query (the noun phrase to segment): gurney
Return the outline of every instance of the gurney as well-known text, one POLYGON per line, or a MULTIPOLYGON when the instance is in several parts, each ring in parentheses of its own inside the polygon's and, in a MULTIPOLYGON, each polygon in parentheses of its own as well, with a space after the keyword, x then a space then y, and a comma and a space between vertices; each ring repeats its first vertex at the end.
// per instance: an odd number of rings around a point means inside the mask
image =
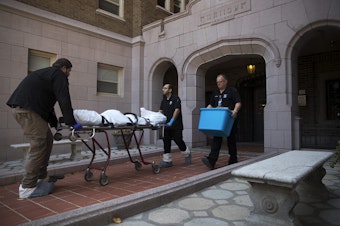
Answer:
MULTIPOLYGON (((62 134, 62 130, 67 130, 70 132, 67 138, 72 141, 81 140, 86 147, 92 152, 92 157, 85 172, 84 179, 87 181, 93 181, 93 174, 91 170, 101 170, 99 181, 99 185, 106 186, 109 182, 108 178, 105 172, 110 163, 111 155, 111 146, 109 136, 109 131, 119 131, 123 139, 124 145, 129 157, 129 159, 135 166, 135 170, 140 171, 142 168, 142 164, 151 166, 153 173, 158 174, 160 171, 160 167, 153 161, 151 162, 145 161, 140 147, 144 134, 144 130, 149 129, 157 131, 157 130, 164 129, 164 125, 160 123, 158 124, 150 124, 150 123, 139 125, 136 120, 135 122, 131 120, 129 122, 123 125, 115 125, 109 122, 103 117, 100 124, 96 123, 96 125, 84 125, 82 129, 76 131, 71 127, 65 126, 62 121, 62 118, 59 119, 59 126, 54 136, 54 140, 60 140, 66 137, 62 134), (94 163, 95 157, 98 150, 102 151, 107 158, 103 167, 96 167, 94 163), (139 159, 134 159, 130 152, 130 144, 134 141, 139 154, 139 159), (95 137, 103 133, 105 145, 103 144, 95 137), (125 133, 126 129, 132 132, 127 135, 125 133)), ((123 115, 133 115, 136 119, 139 117, 132 113, 126 113, 123 115)))

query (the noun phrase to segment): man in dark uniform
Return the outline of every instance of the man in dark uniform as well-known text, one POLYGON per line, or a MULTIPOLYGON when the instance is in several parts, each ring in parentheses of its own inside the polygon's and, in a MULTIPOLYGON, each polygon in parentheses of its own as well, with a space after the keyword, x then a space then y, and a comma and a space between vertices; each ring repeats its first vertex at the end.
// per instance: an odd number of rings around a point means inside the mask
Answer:
POLYGON ((185 159, 185 164, 191 164, 191 153, 189 148, 188 148, 183 140, 183 136, 182 134, 183 130, 183 126, 181 108, 181 102, 180 98, 172 94, 173 88, 171 84, 165 84, 162 89, 163 94, 163 98, 161 103, 159 112, 163 113, 167 118, 167 125, 164 130, 164 138, 163 136, 164 148, 163 161, 159 165, 160 168, 170 167, 174 165, 172 164, 171 147, 171 140, 173 139, 183 154, 185 159))
MULTIPOLYGON (((229 154, 230 155, 228 164, 237 163, 237 149, 236 142, 237 128, 237 124, 238 120, 237 115, 241 107, 241 101, 240 96, 235 87, 228 87, 228 80, 225 74, 221 74, 217 76, 216 80, 218 88, 212 95, 211 98, 210 103, 206 108, 215 107, 228 107, 232 112, 231 117, 235 118, 235 120, 229 136, 227 139, 228 144, 229 154)), ((218 159, 223 139, 223 137, 213 137, 211 149, 209 155, 202 158, 202 162, 210 169, 214 169, 216 163, 218 159)))
POLYGON ((32 198, 46 195, 52 192, 54 185, 53 181, 46 182, 42 180, 47 177, 47 168, 53 144, 53 136, 48 124, 52 127, 57 127, 57 120, 54 109, 54 106, 57 100, 63 114, 64 122, 68 125, 73 126, 74 129, 81 129, 81 125, 76 123, 74 116, 70 98, 68 77, 70 73, 72 66, 71 62, 64 58, 60 58, 52 66, 35 71, 25 77, 8 100, 6 104, 13 109, 13 115, 22 128, 25 136, 29 139, 30 147, 25 158, 25 172, 21 183, 19 187, 19 198, 32 198))

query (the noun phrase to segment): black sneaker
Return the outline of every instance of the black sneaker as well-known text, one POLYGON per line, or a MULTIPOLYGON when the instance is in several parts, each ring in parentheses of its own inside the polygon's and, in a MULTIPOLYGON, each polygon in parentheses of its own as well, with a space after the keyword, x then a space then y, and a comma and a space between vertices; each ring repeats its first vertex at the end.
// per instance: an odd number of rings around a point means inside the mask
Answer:
POLYGON ((64 175, 60 174, 56 174, 56 175, 49 176, 48 182, 56 182, 57 180, 64 179, 64 175))
POLYGON ((206 157, 202 157, 201 159, 204 164, 210 169, 213 170, 214 168, 214 164, 211 164, 211 163, 208 158, 209 157, 204 156, 206 157))
POLYGON ((232 156, 229 158, 228 165, 234 164, 238 162, 237 157, 232 156))

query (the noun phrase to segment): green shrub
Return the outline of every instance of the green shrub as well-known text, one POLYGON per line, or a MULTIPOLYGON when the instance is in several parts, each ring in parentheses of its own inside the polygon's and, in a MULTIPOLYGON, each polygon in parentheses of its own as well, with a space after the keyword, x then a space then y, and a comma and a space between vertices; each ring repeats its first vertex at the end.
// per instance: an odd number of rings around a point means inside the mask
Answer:
POLYGON ((330 162, 330 167, 334 168, 334 167, 340 160, 340 143, 337 147, 336 145, 336 151, 334 155, 335 159, 334 161, 330 162))

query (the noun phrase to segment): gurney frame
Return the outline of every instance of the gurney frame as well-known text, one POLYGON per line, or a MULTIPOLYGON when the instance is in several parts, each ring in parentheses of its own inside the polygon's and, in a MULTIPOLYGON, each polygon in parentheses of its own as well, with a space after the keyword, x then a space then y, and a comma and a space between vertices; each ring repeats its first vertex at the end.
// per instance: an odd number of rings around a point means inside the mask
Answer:
MULTIPOLYGON (((123 139, 124 145, 129 157, 130 161, 135 164, 135 169, 139 172, 142 168, 142 164, 147 165, 151 164, 152 169, 153 173, 158 174, 160 171, 160 167, 152 161, 152 162, 145 161, 142 153, 140 145, 144 135, 144 130, 147 129, 157 130, 163 127, 160 126, 146 125, 137 125, 133 124, 122 126, 115 126, 108 124, 109 125, 95 126, 85 126, 81 129, 76 131, 71 127, 67 127, 72 131, 68 138, 72 141, 81 140, 86 147, 92 152, 92 158, 85 171, 84 179, 87 181, 93 181, 93 173, 90 171, 93 169, 101 171, 99 180, 99 184, 103 186, 107 185, 109 182, 108 178, 105 172, 110 163, 111 155, 111 146, 108 131, 119 130, 123 139), (105 154, 107 158, 103 167, 95 167, 93 163, 95 158, 97 149, 97 147, 105 154), (140 160, 133 158, 130 152, 130 145, 133 139, 134 140, 139 154, 140 160), (103 147, 95 137, 99 133, 103 133, 105 137, 107 149, 103 147), (131 134, 127 135, 123 133, 127 129, 131 130, 131 134), (135 133, 140 132, 139 136, 135 133)), ((54 135, 54 139, 57 140, 64 138, 61 132, 62 128, 66 127, 60 127, 54 135)))

